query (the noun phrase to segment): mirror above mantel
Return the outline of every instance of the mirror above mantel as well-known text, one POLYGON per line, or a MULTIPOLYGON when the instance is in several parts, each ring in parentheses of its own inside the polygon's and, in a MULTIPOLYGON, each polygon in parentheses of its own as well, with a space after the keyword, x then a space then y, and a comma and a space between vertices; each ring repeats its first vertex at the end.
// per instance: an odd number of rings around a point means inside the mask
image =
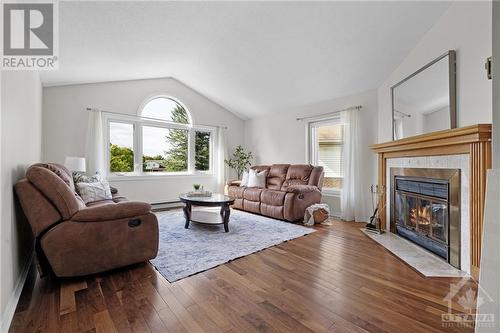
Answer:
POLYGON ((456 128, 457 124, 456 109, 456 68, 455 63, 456 55, 454 50, 450 50, 391 87, 393 126, 393 139, 396 140, 447 129, 456 128))

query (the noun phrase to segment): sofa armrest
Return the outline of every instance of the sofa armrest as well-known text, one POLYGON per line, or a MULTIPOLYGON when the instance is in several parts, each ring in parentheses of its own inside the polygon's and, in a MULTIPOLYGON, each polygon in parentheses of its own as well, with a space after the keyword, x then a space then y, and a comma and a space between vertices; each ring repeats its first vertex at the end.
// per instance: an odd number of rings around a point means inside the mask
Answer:
POLYGON ((127 201, 114 203, 93 207, 84 208, 76 213, 71 219, 72 221, 81 222, 93 222, 113 220, 138 216, 148 214, 151 210, 151 205, 143 202, 127 201))
POLYGON ((291 193, 304 194, 314 192, 320 192, 319 188, 317 186, 309 185, 291 185, 286 188, 286 192, 291 193))
POLYGON ((226 185, 231 186, 240 186, 241 184, 241 180, 230 180, 226 182, 226 185))

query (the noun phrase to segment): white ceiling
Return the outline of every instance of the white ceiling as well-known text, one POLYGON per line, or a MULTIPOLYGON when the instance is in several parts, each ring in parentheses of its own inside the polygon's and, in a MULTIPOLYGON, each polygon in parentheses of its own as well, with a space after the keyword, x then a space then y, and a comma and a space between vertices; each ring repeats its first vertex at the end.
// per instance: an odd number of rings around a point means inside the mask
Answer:
POLYGON ((53 85, 162 77, 174 77, 221 105, 246 119, 270 112, 277 112, 374 88, 380 85, 404 58, 448 7, 449 3, 435 2, 146 2, 64 2, 60 1, 60 57, 59 70, 42 72, 43 85, 53 85))

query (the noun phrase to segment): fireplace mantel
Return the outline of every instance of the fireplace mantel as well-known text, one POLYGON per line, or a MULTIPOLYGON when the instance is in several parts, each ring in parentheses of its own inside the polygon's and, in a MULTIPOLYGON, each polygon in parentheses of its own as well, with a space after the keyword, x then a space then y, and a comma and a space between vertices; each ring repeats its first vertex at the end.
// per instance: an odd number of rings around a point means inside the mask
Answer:
MULTIPOLYGON (((469 154, 469 163, 470 175, 469 179, 470 239, 470 248, 471 274, 478 279, 480 262, 484 204, 485 200, 486 174, 487 169, 491 168, 491 124, 478 124, 470 126, 435 132, 373 145, 369 147, 378 154, 378 183, 385 186, 387 182, 387 160, 393 158, 469 154)), ((385 229, 386 223, 386 198, 382 197, 380 208, 381 229, 385 229)))

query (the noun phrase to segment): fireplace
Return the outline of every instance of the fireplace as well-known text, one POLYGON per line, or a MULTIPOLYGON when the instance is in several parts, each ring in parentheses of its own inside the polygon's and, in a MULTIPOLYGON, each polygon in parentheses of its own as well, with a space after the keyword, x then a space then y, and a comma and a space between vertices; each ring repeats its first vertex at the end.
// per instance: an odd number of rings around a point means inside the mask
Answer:
POLYGON ((391 200, 391 210, 390 231, 420 246, 442 258, 460 270, 460 169, 401 168, 391 168, 391 186, 390 190, 391 200))

